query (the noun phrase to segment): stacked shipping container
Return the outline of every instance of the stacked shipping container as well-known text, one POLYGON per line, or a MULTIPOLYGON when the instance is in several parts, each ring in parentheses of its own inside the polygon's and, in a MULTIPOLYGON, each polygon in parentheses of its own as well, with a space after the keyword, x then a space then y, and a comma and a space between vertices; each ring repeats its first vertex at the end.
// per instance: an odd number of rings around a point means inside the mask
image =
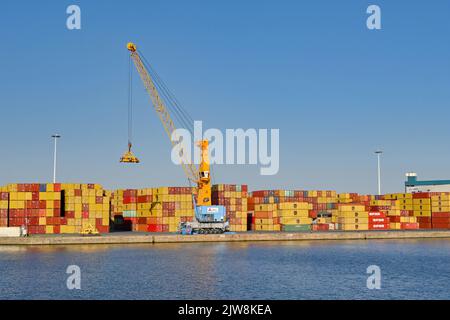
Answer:
POLYGON ((9 200, 9 193, 7 192, 0 191, 0 227, 8 227, 8 218, 9 200))
POLYGON ((111 198, 112 210, 112 215, 116 221, 120 217, 129 226, 132 231, 149 232, 176 232, 180 222, 192 221, 194 213, 192 197, 192 188, 188 187, 162 187, 156 188, 118 190, 113 193, 111 198))
POLYGON ((312 208, 312 204, 305 202, 287 202, 285 203, 281 203, 277 205, 278 209, 278 216, 279 222, 281 226, 281 230, 290 232, 293 231, 307 231, 311 229, 311 225, 313 220, 310 216, 310 211, 312 208))
MULTIPOLYGON (((231 231, 247 231, 247 213, 252 213, 251 229, 257 231, 296 231, 337 229, 342 230, 384 230, 431 229, 450 229, 450 193, 439 193, 387 194, 383 196, 361 195, 354 193, 345 193, 337 194, 333 191, 273 190, 261 190, 247 193, 247 185, 216 184, 212 186, 212 204, 225 206, 231 231)), ((168 187, 118 190, 111 192, 103 190, 100 185, 90 184, 10 184, 0 188, 0 227, 11 226, 27 226, 30 234, 79 233, 86 225, 91 225, 101 232, 109 232, 110 218, 119 217, 128 224, 133 231, 158 232, 176 232, 180 222, 192 221, 194 213, 191 187, 168 187)))
POLYGON ((218 184, 212 186, 212 205, 221 205, 225 206, 227 218, 230 226, 230 231, 234 231, 238 232, 247 231, 247 211, 248 213, 247 200, 248 196, 247 191, 247 185, 218 184))
POLYGON ((89 225, 95 228, 98 232, 103 233, 109 232, 110 216, 110 209, 109 196, 105 192, 100 185, 94 184, 62 184, 61 189, 64 201, 62 208, 62 215, 60 229, 55 223, 47 222, 47 233, 78 233, 89 225))
POLYGON ((432 216, 431 220, 433 229, 450 229, 450 193, 436 193, 431 196, 431 204, 432 216))
MULTIPOLYGON (((92 184, 36 184, 9 184, 2 189, 7 192, 2 192, 1 198, 4 199, 0 205, 2 207, 6 207, 5 198, 8 202, 7 209, 1 209, 0 213, 4 220, 6 216, 8 226, 13 227, 17 227, 26 226, 29 234, 41 234, 78 233, 85 227, 89 225, 93 226, 100 232, 109 232, 109 198, 103 196, 103 191, 100 186, 92 184)), ((6 221, 2 220, 3 225, 6 221)))
POLYGON ((350 203, 346 204, 343 203, 338 205, 337 218, 337 229, 345 231, 368 230, 369 228, 369 214, 367 210, 365 205, 351 204, 350 203))

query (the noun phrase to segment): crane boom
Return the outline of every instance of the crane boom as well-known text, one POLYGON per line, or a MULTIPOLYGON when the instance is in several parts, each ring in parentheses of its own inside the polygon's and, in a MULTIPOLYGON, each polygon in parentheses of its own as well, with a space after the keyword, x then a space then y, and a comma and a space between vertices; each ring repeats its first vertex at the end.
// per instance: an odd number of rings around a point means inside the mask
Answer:
MULTIPOLYGON (((173 146, 174 146, 179 139, 176 135, 176 127, 162 99, 161 99, 157 89, 149 73, 145 67, 135 46, 133 43, 128 43, 127 47, 131 54, 132 59, 143 82, 144 86, 150 97, 155 110, 156 111, 173 146)), ((192 162, 186 163, 182 161, 181 164, 186 175, 189 180, 197 183, 199 178, 199 172, 192 162)))

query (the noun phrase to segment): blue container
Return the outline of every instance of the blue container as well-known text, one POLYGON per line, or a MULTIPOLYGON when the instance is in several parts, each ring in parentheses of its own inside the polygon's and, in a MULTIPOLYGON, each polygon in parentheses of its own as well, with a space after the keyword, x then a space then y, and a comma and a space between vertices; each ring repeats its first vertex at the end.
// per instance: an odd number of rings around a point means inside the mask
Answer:
POLYGON ((46 186, 48 185, 44 184, 40 184, 39 187, 39 191, 42 192, 46 192, 46 186))

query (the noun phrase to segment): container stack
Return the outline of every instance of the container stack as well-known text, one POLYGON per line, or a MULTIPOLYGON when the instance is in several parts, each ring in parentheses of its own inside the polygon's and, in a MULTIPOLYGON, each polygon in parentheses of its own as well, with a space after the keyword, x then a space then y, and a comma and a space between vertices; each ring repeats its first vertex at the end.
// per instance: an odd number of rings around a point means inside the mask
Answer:
POLYGON ((290 232, 299 231, 307 231, 311 230, 311 225, 313 221, 309 213, 312 208, 312 204, 305 202, 285 202, 277 205, 277 214, 279 223, 282 231, 290 232))
POLYGON ((230 231, 240 232, 247 231, 247 220, 248 202, 247 185, 216 184, 212 186, 212 205, 223 205, 226 209, 227 220, 230 226, 230 231))
POLYGON ((61 184, 35 184, 10 184, 6 186, 9 192, 9 218, 8 225, 11 227, 18 227, 25 226, 30 234, 38 234, 53 233, 53 229, 56 229, 56 232, 59 233, 59 226, 65 223, 62 213, 61 198, 61 184))
POLYGON ((56 183, 42 184, 34 183, 32 184, 10 184, 3 188, 7 193, 1 191, 0 200, 0 221, 2 225, 7 225, 11 227, 16 227, 25 226, 30 234, 45 234, 78 233, 85 227, 90 225, 102 233, 109 232, 109 197, 104 196, 104 192, 101 186, 92 184, 64 184, 56 183))
POLYGON ((431 206, 431 197, 430 193, 412 193, 413 209, 413 216, 417 218, 418 224, 417 228, 426 228, 424 227, 430 228, 431 221, 432 217, 431 206))
POLYGON ((418 217, 414 216, 413 194, 399 193, 395 194, 387 194, 383 196, 384 199, 391 201, 391 205, 388 211, 388 215, 390 223, 390 229, 395 230, 414 230, 419 228, 418 217))
POLYGON ((431 218, 432 224, 432 229, 450 229, 450 193, 440 193, 438 194, 433 194, 431 197, 432 219, 431 218))
POLYGON ((369 230, 369 213, 366 209, 366 206, 361 204, 345 204, 343 203, 338 205, 337 220, 337 229, 340 230, 346 231, 369 230))
POLYGON ((121 205, 119 207, 122 211, 122 215, 125 223, 131 225, 132 231, 137 231, 137 189, 127 189, 125 190, 119 190, 118 197, 121 201, 121 205))
POLYGON ((393 200, 385 200, 372 198, 369 202, 369 230, 386 230, 390 229, 390 220, 388 216, 389 215, 389 211, 396 202, 393 200))
POLYGON ((312 204, 311 208, 309 212, 309 217, 314 219, 320 216, 324 216, 331 215, 337 212, 337 208, 338 198, 336 191, 326 190, 318 190, 316 191, 307 191, 303 201, 312 204))
POLYGON ((309 211, 309 217, 314 219, 321 215, 329 214, 330 215, 336 212, 337 204, 337 195, 335 191, 325 190, 312 190, 308 191, 298 190, 261 190, 249 193, 249 205, 248 207, 249 211, 253 211, 255 205, 260 204, 267 204, 293 202, 306 202, 311 204, 309 211))
POLYGON ((9 193, 5 191, 0 191, 0 227, 8 227, 8 218, 9 200, 9 193))
MULTIPOLYGON (((148 226, 147 231, 152 232, 177 232, 180 222, 192 221, 194 214, 194 207, 192 199, 192 188, 188 187, 162 187, 158 188, 153 188, 151 191, 152 199, 148 198, 147 199, 152 201, 149 209, 145 209, 144 212, 148 221, 148 226)), ((150 196, 150 191, 148 190, 145 196, 150 196)))
POLYGON ((341 194, 337 194, 337 203, 341 204, 358 202, 359 200, 359 195, 356 193, 339 193, 341 194))
POLYGON ((64 203, 61 210, 63 216, 60 228, 55 224, 47 223, 46 233, 78 233, 89 226, 95 228, 98 232, 103 233, 109 232, 110 218, 110 199, 101 186, 97 184, 62 184, 61 189, 64 203))
POLYGON ((277 211, 277 204, 273 203, 268 203, 266 204, 260 204, 254 205, 254 208, 251 227, 252 231, 280 231, 280 226, 277 211))
POLYGON ((136 200, 137 210, 137 214, 135 224, 133 224, 133 231, 144 232, 148 231, 150 224, 156 224, 156 218, 151 219, 151 210, 153 209, 152 205, 154 206, 158 204, 153 201, 153 189, 149 188, 141 189, 137 190, 137 196, 136 200), (152 220, 155 219, 155 221, 152 220))

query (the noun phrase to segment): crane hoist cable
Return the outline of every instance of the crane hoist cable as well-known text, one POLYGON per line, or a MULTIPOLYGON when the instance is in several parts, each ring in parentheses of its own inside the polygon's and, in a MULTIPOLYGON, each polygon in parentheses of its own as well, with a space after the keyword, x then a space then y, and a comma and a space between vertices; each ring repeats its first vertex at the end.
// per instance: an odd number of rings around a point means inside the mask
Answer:
POLYGON ((128 110, 127 108, 128 114, 127 113, 128 121, 128 149, 121 158, 119 162, 128 163, 140 163, 139 159, 135 156, 131 150, 132 146, 132 137, 133 111, 133 79, 132 74, 133 76, 132 69, 133 71, 132 60, 129 56, 129 60, 128 83, 128 110))
POLYGON ((128 83, 128 144, 132 145, 132 126, 133 106, 133 92, 132 94, 133 86, 133 85, 132 65, 132 61, 130 56, 129 58, 129 62, 128 83))

